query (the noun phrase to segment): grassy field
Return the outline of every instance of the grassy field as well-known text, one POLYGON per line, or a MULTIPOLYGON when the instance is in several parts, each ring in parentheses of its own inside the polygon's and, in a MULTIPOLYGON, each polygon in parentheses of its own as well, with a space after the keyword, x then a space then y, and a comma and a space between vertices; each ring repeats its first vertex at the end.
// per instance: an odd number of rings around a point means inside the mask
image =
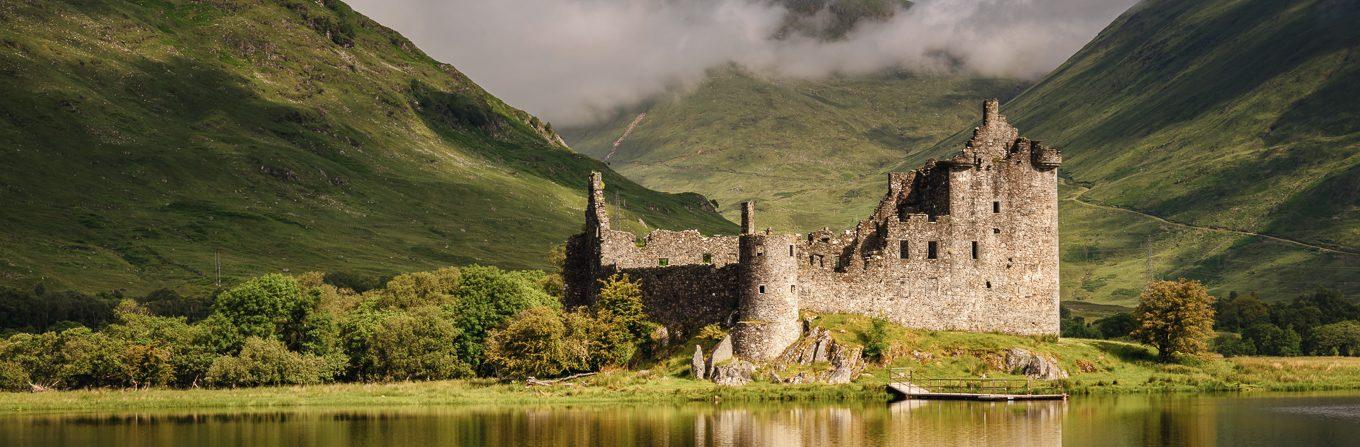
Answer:
MULTIPOLYGON (((889 362, 871 365, 856 382, 845 385, 780 385, 759 381, 744 387, 722 387, 688 377, 690 343, 676 345, 658 360, 644 363, 638 370, 615 370, 549 386, 527 386, 522 383, 475 380, 373 384, 337 384, 267 388, 174 390, 170 389, 65 391, 38 393, 0 393, 0 412, 199 408, 351 407, 360 406, 614 403, 712 401, 882 401, 889 398, 884 385, 901 379, 893 374, 910 370, 915 377, 934 378, 988 377, 995 378, 1022 378, 1003 371, 1004 351, 1015 346, 1053 356, 1072 377, 1062 383, 1073 393, 1224 392, 1331 390, 1360 390, 1360 358, 1298 357, 1189 358, 1172 364, 1156 363, 1154 351, 1142 345, 1117 341, 1023 337, 995 334, 917 331, 894 326, 890 328, 892 344, 889 362)), ((816 323, 829 329, 840 342, 861 343, 870 320, 861 316, 826 315, 817 317, 816 323)))
POLYGON ((163 287, 202 291, 213 286, 219 259, 224 283, 267 272, 323 270, 377 275, 478 262, 514 268, 548 268, 545 252, 582 227, 586 175, 593 170, 605 171, 610 190, 627 204, 619 224, 631 229, 658 226, 733 233, 737 227, 709 210, 705 199, 694 194, 664 194, 648 190, 559 144, 549 125, 494 98, 453 67, 431 59, 398 34, 355 13, 339 1, 139 0, 72 2, 4 2, 0 12, 0 157, 0 285, 95 291, 122 289, 135 293, 163 287))

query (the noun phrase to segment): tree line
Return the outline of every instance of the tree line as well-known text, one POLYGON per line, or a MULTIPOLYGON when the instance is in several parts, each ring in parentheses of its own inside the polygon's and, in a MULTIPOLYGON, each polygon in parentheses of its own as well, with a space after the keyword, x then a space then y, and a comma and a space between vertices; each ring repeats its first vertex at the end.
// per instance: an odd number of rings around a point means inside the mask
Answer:
POLYGON ((562 281, 559 275, 537 271, 508 271, 482 265, 399 275, 386 280, 380 287, 361 291, 335 284, 348 282, 314 272, 295 276, 271 274, 250 279, 203 300, 158 292, 134 299, 111 293, 92 296, 63 292, 3 290, 0 294, 8 334, 0 339, 0 389, 13 390, 112 387, 228 387, 325 383, 339 381, 373 382, 488 377, 544 377, 625 365, 654 346, 657 327, 643 315, 639 283, 621 275, 606 281, 594 306, 563 310, 561 302, 562 281))
POLYGON ((1273 303, 1267 303, 1254 293, 1243 295, 1233 291, 1221 300, 1210 295, 1203 285, 1195 281, 1155 281, 1140 295, 1138 308, 1131 312, 1123 312, 1089 322, 1064 307, 1061 311, 1061 332, 1063 337, 1086 338, 1129 339, 1156 344, 1149 332, 1190 331, 1168 337, 1193 341, 1192 346, 1180 346, 1180 352, 1212 350, 1226 356, 1248 356, 1253 355, 1286 356, 1314 355, 1325 356, 1360 356, 1360 306, 1347 301, 1338 291, 1322 289, 1273 303))

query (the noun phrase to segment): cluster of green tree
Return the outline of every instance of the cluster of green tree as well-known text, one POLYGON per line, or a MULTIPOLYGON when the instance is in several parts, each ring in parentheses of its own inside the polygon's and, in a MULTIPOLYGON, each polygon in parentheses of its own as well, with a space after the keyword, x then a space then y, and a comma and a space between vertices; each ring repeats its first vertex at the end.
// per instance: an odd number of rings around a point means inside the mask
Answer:
POLYGON ((121 291, 104 292, 92 295, 71 291, 50 292, 40 285, 31 290, 22 290, 0 286, 0 333, 58 331, 79 326, 90 327, 102 327, 114 321, 116 308, 121 301, 132 299, 155 315, 185 316, 193 321, 206 317, 210 310, 212 297, 185 297, 172 290, 166 289, 157 290, 141 297, 128 297, 121 291))
POLYGON ((1070 309, 1060 306, 1060 329, 1062 337, 1100 339, 1113 339, 1126 338, 1136 326, 1131 313, 1125 312, 1117 313, 1088 323, 1084 316, 1072 315, 1070 309))
POLYGON ((1147 342, 1157 346, 1169 346, 1171 351, 1196 352, 1210 347, 1226 356, 1259 355, 1283 356, 1316 355, 1360 356, 1360 306, 1347 302, 1339 292, 1324 289, 1269 305, 1254 294, 1242 295, 1232 291, 1225 299, 1214 299, 1197 281, 1154 281, 1140 297, 1140 303, 1133 313, 1120 313, 1088 323, 1065 308, 1060 311, 1062 337, 1089 338, 1128 338, 1147 342))
POLYGON ((1219 300, 1214 305, 1216 314, 1215 327, 1220 333, 1215 340, 1215 350, 1227 356, 1250 355, 1294 356, 1299 355, 1331 355, 1360 356, 1360 306, 1347 302, 1339 292, 1324 289, 1297 297, 1292 300, 1267 304, 1254 294, 1242 295, 1232 291, 1227 298, 1219 300))
POLYGON ((641 348, 654 326, 643 317, 639 285, 622 276, 607 282, 598 304, 589 309, 561 310, 561 276, 535 271, 505 271, 492 267, 470 266, 399 275, 388 280, 384 287, 361 292, 328 284, 318 272, 294 276, 274 274, 254 278, 214 296, 208 313, 201 319, 157 315, 146 305, 127 298, 116 303, 107 324, 95 329, 74 323, 41 333, 17 333, 0 340, 0 389, 119 387, 227 387, 357 381, 429 380, 481 376, 552 375, 624 364, 641 348))

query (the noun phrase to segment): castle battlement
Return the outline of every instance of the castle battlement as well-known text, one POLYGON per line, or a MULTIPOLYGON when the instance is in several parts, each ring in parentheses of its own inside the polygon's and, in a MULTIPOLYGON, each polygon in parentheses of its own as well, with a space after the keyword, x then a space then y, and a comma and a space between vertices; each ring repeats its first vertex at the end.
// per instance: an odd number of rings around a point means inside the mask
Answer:
POLYGON ((600 280, 620 271, 642 280, 646 312, 676 333, 689 334, 706 324, 718 323, 733 329, 735 353, 744 358, 761 359, 775 357, 800 334, 799 310, 873 315, 915 328, 1037 334, 1059 333, 1057 182, 1056 170, 1062 163, 1061 151, 1021 137, 1000 112, 997 100, 984 102, 982 122, 961 152, 943 161, 930 161, 914 171, 889 173, 887 192, 871 215, 846 231, 823 229, 804 234, 780 234, 756 230, 756 205, 743 202, 740 236, 704 236, 695 230, 678 231, 656 230, 642 238, 609 228, 600 174, 591 175, 585 232, 568 240, 566 274, 568 305, 592 303, 600 280))

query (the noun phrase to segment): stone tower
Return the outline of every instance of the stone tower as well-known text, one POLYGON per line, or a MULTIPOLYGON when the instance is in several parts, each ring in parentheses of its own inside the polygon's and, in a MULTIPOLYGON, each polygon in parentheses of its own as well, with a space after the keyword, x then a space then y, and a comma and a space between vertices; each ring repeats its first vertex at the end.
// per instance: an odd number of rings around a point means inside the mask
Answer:
POLYGON ((802 334, 798 312, 798 274, 799 270, 798 236, 793 234, 776 235, 754 232, 754 204, 746 201, 743 205, 743 232, 739 237, 739 258, 738 321, 733 331, 734 352, 740 358, 758 360, 777 357, 802 334))

